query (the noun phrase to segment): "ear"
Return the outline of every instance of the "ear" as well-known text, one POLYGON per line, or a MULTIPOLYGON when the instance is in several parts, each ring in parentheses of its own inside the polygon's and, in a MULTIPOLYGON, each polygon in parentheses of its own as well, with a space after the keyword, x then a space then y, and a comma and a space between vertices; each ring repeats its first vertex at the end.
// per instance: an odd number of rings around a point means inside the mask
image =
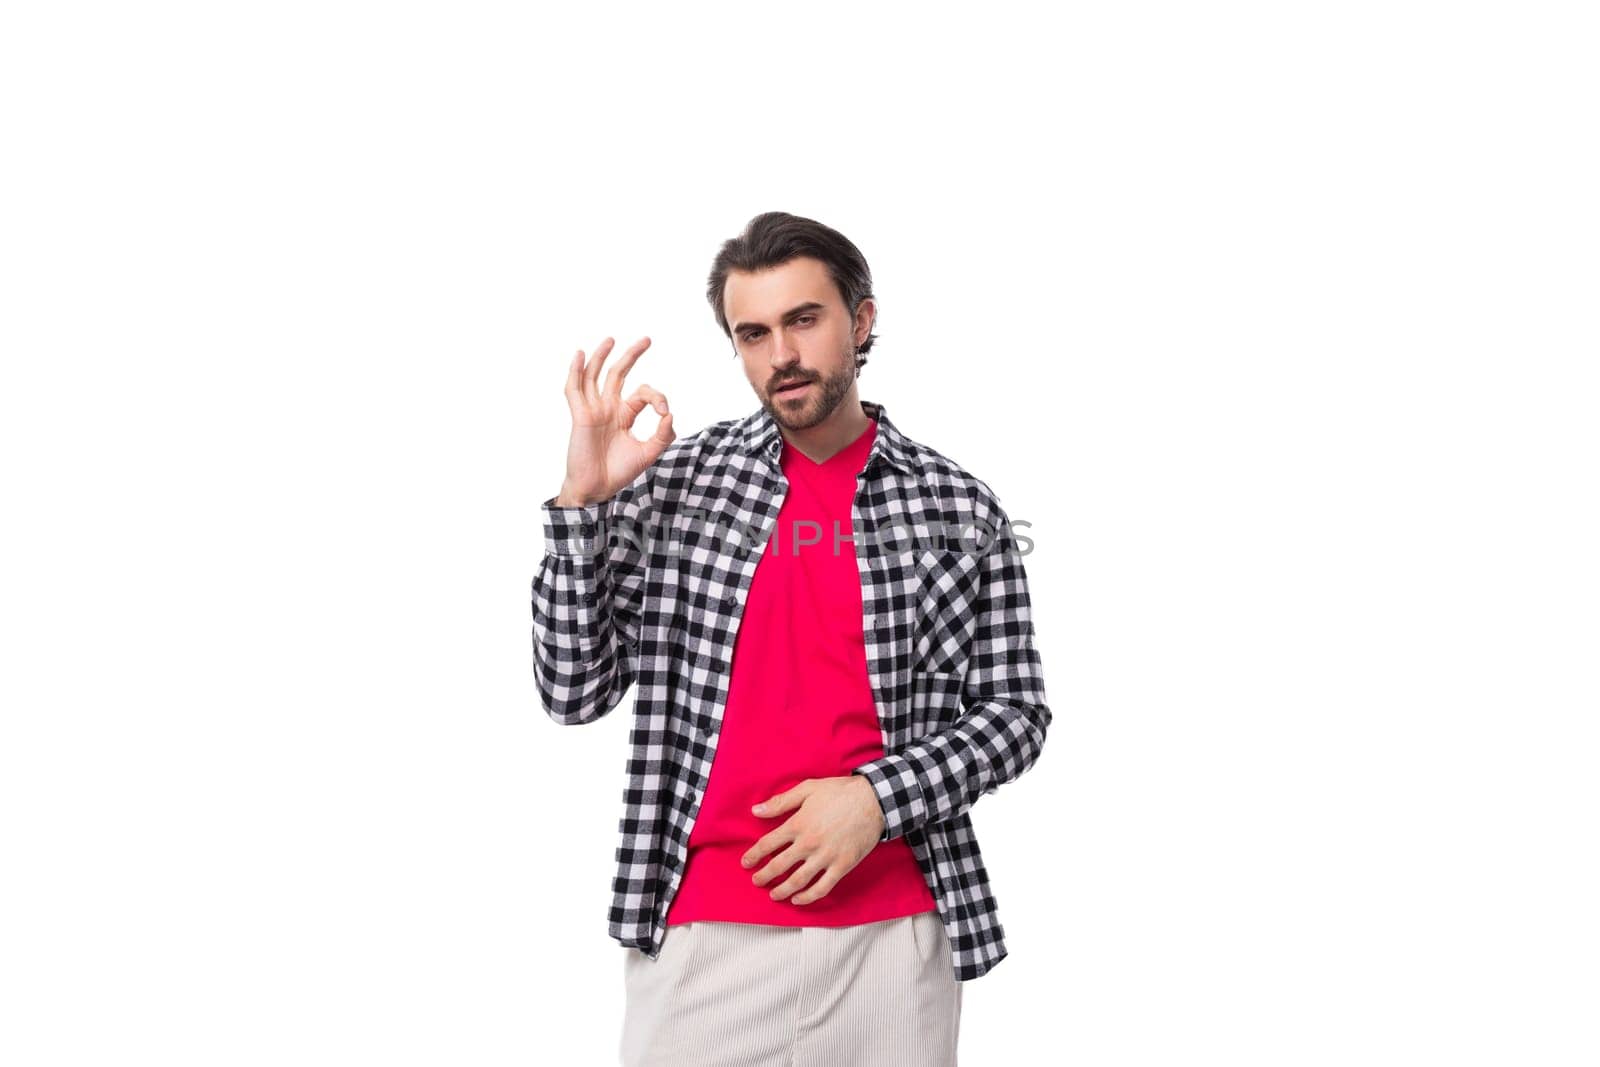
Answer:
POLYGON ((858 306, 855 319, 855 346, 858 347, 865 342, 872 329, 876 313, 875 299, 869 297, 864 299, 858 306))

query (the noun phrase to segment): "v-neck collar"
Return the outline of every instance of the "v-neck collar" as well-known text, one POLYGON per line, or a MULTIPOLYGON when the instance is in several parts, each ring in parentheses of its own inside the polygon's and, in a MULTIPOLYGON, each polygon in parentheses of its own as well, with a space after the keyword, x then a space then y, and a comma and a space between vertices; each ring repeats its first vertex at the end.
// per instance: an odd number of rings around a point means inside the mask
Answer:
POLYGON ((866 457, 866 453, 870 448, 870 442, 879 427, 876 419, 869 419, 868 425, 856 438, 833 455, 820 462, 813 460, 786 438, 783 438, 783 449, 810 470, 828 469, 838 465, 849 459, 854 463, 855 469, 859 469, 866 457))
MULTIPOLYGON (((883 461, 915 479, 923 474, 922 462, 919 456, 920 446, 904 436, 893 422, 882 403, 863 399, 860 403, 864 412, 876 420, 877 428, 872 447, 863 469, 870 468, 875 461, 883 461)), ((772 414, 762 405, 739 422, 734 429, 740 450, 746 455, 766 459, 776 466, 781 455, 782 434, 772 414)))

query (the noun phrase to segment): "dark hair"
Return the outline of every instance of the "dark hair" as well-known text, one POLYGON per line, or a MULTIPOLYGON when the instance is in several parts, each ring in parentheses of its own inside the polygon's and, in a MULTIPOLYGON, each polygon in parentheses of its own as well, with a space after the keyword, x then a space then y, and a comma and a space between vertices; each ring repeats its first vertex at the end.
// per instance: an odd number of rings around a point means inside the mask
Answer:
MULTIPOLYGON (((725 242, 716 256, 708 282, 707 295, 720 328, 732 339, 722 300, 729 271, 754 272, 778 266, 801 255, 818 259, 825 265, 853 321, 861 302, 873 296, 870 270, 863 254, 843 234, 819 222, 784 212, 768 212, 753 217, 740 235, 725 242)), ((877 334, 872 330, 858 349, 857 368, 863 367, 877 334)))

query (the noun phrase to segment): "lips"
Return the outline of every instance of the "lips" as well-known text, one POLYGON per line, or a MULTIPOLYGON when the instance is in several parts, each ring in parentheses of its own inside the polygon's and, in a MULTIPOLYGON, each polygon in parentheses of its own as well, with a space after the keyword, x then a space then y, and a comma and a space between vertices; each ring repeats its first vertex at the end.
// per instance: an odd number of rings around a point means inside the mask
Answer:
POLYGON ((792 382, 785 385, 776 390, 777 393, 782 394, 797 391, 804 388, 810 384, 808 380, 807 381, 792 382))

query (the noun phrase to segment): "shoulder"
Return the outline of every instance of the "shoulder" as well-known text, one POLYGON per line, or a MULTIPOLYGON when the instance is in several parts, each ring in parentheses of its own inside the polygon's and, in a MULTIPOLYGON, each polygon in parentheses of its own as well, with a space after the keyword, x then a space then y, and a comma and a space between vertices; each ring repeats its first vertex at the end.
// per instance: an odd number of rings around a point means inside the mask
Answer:
POLYGON ((989 484, 957 461, 924 442, 910 440, 927 484, 941 498, 952 498, 960 502, 978 521, 990 526, 1006 522, 1006 515, 998 495, 989 484))
POLYGON ((1002 554, 1015 550, 1025 555, 1032 551, 1033 541, 1020 531, 1032 525, 1030 521, 1013 519, 990 484, 958 461, 926 443, 906 438, 917 459, 921 476, 918 483, 933 502, 948 529, 959 531, 954 536, 981 555, 1002 554))

